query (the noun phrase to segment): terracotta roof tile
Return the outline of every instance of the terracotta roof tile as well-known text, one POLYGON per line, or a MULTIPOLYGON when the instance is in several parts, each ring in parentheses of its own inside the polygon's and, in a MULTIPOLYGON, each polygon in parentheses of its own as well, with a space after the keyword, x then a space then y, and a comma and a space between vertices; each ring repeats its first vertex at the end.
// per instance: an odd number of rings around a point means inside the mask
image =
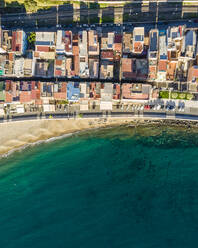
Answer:
POLYGON ((36 99, 35 102, 36 105, 42 105, 43 101, 40 99, 36 99))
POLYGON ((140 42, 135 42, 134 45, 134 51, 137 52, 141 52, 143 49, 142 43, 140 42))
POLYGON ((160 71, 167 71, 167 61, 165 60, 159 60, 158 69, 160 71))
POLYGON ((101 54, 101 58, 104 59, 113 59, 113 55, 114 55, 113 51, 102 51, 101 54))
POLYGON ((36 46, 36 51, 43 52, 49 52, 49 47, 47 46, 36 46))
POLYGON ((114 46, 114 50, 121 53, 122 49, 122 44, 120 43, 115 43, 114 46))
POLYGON ((7 103, 11 103, 13 99, 12 94, 8 92, 6 92, 5 97, 5 102, 7 103))
POLYGON ((31 102, 32 98, 31 100, 31 92, 27 91, 22 91, 20 94, 20 102, 22 103, 31 102))
POLYGON ((54 94, 54 98, 58 100, 61 100, 66 99, 66 92, 55 92, 54 94))
POLYGON ((62 60, 56 60, 55 63, 56 65, 61 66, 62 64, 62 60))
POLYGON ((13 53, 9 53, 9 61, 13 61, 14 55, 13 53))
POLYGON ((31 99, 33 100, 40 99, 40 90, 38 89, 33 89, 31 92, 31 99))
POLYGON ((60 70, 55 70, 55 76, 61 76, 62 75, 62 71, 60 70))

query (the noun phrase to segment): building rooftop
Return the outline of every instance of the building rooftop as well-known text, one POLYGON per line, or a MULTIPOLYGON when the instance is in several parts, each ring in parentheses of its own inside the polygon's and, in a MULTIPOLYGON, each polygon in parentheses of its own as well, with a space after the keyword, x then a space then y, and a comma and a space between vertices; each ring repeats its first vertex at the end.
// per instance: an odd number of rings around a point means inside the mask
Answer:
POLYGON ((141 100, 145 100, 149 99, 150 89, 150 85, 134 84, 124 83, 122 86, 122 98, 125 99, 132 99, 141 100))
POLYGON ((73 54, 72 53, 72 31, 68 31, 58 30, 57 32, 56 49, 56 53, 65 53, 69 55, 73 54))
POLYGON ((154 52, 158 51, 158 30, 151 30, 149 33, 149 50, 150 52, 154 52))
POLYGON ((189 68, 188 75, 188 82, 196 82, 198 78, 198 66, 193 66, 189 68))
POLYGON ((90 78, 98 78, 99 68, 99 59, 91 59, 90 57, 89 62, 89 72, 90 78))
POLYGON ((104 101, 112 101, 113 91, 113 84, 111 83, 106 83, 102 86, 104 86, 101 90, 101 100, 104 101))
POLYGON ((122 78, 126 79, 135 78, 136 76, 136 66, 135 59, 129 58, 122 58, 122 78))
POLYGON ((161 35, 164 33, 160 33, 162 34, 159 36, 159 51, 160 59, 162 59, 166 60, 167 58, 167 42, 166 35, 161 35))
POLYGON ((114 39, 114 33, 112 32, 108 32, 107 34, 103 34, 102 38, 101 39, 101 49, 105 50, 109 49, 113 49, 114 39))
POLYGON ((177 63, 175 61, 171 61, 168 63, 167 72, 167 79, 172 80, 174 80, 175 76, 176 68, 177 63))
POLYGON ((49 61, 41 60, 37 60, 35 66, 35 75, 38 76, 49 77, 53 77, 54 73, 54 66, 53 62, 49 61))
POLYGON ((80 92, 79 83, 75 82, 69 82, 67 85, 67 99, 70 101, 76 101, 78 100, 80 96, 80 92))
POLYGON ((87 31, 79 31, 79 56, 81 57, 85 57, 88 55, 87 44, 88 46, 87 42, 88 38, 87 40, 87 31))
POLYGON ((101 62, 100 73, 100 78, 103 79, 108 79, 113 78, 113 70, 114 66, 112 62, 110 61, 103 61, 101 62))
POLYGON ((89 30, 88 33, 88 47, 89 55, 99 55, 99 46, 98 39, 98 35, 96 31, 97 30, 89 30))
POLYGON ((55 44, 55 33, 53 32, 36 32, 36 41, 35 45, 38 46, 44 45, 45 46, 54 46, 55 44))
POLYGON ((113 51, 101 51, 101 59, 104 59, 113 60, 114 56, 114 55, 113 51))
POLYGON ((123 35, 123 52, 126 53, 131 53, 132 51, 132 46, 133 48, 132 41, 132 33, 128 33, 124 32, 123 35))
POLYGON ((24 31, 20 30, 21 31, 17 30, 19 31, 13 31, 12 34, 12 51, 15 52, 22 53, 23 51, 23 45, 24 31))
POLYGON ((159 60, 158 66, 158 70, 161 71, 167 71, 167 60, 159 60))

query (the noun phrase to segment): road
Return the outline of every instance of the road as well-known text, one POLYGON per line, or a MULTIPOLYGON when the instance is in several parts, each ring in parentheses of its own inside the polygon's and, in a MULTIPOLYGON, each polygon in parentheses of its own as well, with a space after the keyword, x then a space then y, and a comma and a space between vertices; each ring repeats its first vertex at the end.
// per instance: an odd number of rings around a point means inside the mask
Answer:
POLYGON ((182 3, 175 3, 175 4, 167 2, 163 3, 150 2, 148 6, 143 6, 137 3, 135 4, 130 3, 123 7, 112 7, 100 9, 90 9, 83 7, 80 9, 76 9, 74 10, 72 5, 68 5, 64 7, 58 9, 58 14, 56 8, 51 8, 50 10, 42 11, 33 14, 23 13, 18 14, 16 13, 8 14, 2 13, 1 21, 3 26, 8 27, 20 27, 18 26, 27 27, 32 27, 36 26, 39 27, 43 27, 56 26, 57 22, 57 13, 58 15, 59 24, 63 25, 67 25, 73 22, 73 18, 74 14, 80 17, 80 20, 85 22, 89 20, 94 19, 93 20, 99 16, 99 12, 102 12, 102 18, 106 17, 110 17, 114 18, 115 13, 116 11, 116 15, 123 15, 124 21, 143 21, 141 22, 149 21, 151 22, 156 21, 156 13, 158 13, 158 21, 167 19, 166 21, 173 19, 180 19, 187 16, 189 13, 194 15, 198 13, 198 6, 182 6, 182 3))
MULTIPOLYGON (((110 112, 106 115, 102 112, 90 112, 82 113, 82 117, 81 118, 100 118, 115 117, 113 118, 120 117, 124 117, 129 118, 127 117, 142 118, 147 118, 166 119, 187 120, 189 120, 198 121, 198 115, 193 115, 189 113, 179 113, 172 111, 165 112, 165 111, 156 111, 150 110, 152 111, 145 111, 147 112, 142 111, 130 112, 110 112)), ((79 118, 75 113, 69 113, 63 112, 65 113, 59 113, 53 112, 51 113, 43 113, 43 115, 33 114, 26 114, 16 115, 14 114, 4 120, 4 117, 0 117, 0 123, 13 121, 24 121, 42 119, 70 119, 79 118)))

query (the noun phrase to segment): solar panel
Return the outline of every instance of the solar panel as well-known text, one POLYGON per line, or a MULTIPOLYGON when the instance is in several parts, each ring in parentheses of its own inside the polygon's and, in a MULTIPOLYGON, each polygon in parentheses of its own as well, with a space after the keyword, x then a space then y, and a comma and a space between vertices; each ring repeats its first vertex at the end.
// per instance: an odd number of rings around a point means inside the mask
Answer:
POLYGON ((185 36, 185 44, 186 46, 191 45, 193 45, 193 31, 191 30, 187 32, 185 36))
POLYGON ((150 39, 150 51, 156 51, 157 49, 157 32, 153 32, 150 39))
POLYGON ((143 41, 143 36, 141 35, 136 35, 135 37, 135 41, 143 41))

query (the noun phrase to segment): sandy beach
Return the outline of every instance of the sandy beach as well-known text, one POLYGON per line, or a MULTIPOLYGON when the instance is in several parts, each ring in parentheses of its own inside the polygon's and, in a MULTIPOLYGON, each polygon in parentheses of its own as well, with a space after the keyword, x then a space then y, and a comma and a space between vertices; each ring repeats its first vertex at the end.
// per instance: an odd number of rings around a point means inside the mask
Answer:
POLYGON ((104 119, 100 118, 92 119, 65 119, 35 120, 21 121, 1 123, 0 126, 0 156, 4 155, 16 149, 21 148, 39 141, 43 141, 53 137, 57 137, 66 134, 84 130, 96 128, 120 125, 131 123, 135 121, 134 118, 112 118, 104 119))
POLYGON ((198 122, 194 120, 182 120, 171 119, 167 120, 155 118, 145 118, 123 117, 117 117, 112 118, 111 117, 107 118, 94 118, 84 119, 80 118, 74 119, 44 119, 9 122, 1 123, 0 126, 0 156, 3 156, 9 154, 13 151, 20 149, 29 145, 34 144, 38 142, 47 140, 54 137, 61 137, 62 135, 76 132, 90 129, 99 128, 110 127, 129 124, 132 125, 149 125, 153 124, 158 125, 165 125, 169 126, 173 125, 177 127, 187 128, 198 128, 198 122))

